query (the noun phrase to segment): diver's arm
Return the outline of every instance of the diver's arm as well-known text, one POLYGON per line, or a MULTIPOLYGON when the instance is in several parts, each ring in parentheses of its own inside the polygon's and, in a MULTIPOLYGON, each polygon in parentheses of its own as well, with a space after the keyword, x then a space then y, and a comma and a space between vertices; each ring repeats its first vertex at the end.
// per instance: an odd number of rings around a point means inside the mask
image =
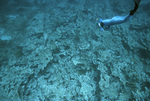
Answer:
POLYGON ((117 24, 120 24, 125 22, 129 20, 132 16, 133 14, 134 16, 134 14, 137 10, 139 6, 139 4, 141 0, 134 0, 135 5, 133 10, 130 11, 130 15, 129 13, 128 15, 123 17, 121 16, 116 16, 111 19, 107 19, 105 20, 99 19, 99 23, 98 24, 100 27, 100 29, 103 29, 104 26, 109 26, 117 24))
POLYGON ((123 17, 121 16, 116 16, 111 19, 107 19, 102 21, 104 27, 105 26, 109 26, 117 24, 119 24, 123 23, 127 21, 131 18, 131 15, 128 15, 123 17))

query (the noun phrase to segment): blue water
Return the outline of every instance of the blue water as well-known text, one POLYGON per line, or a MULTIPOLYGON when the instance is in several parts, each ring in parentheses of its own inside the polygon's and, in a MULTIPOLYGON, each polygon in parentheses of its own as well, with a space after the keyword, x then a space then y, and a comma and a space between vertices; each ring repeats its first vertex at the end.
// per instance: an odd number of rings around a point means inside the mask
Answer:
POLYGON ((129 14, 130 10, 134 9, 134 1, 130 0, 84 0, 41 0, 1 0, 0 3, 0 101, 149 101, 150 97, 150 29, 149 25, 150 17, 150 0, 142 0, 139 5, 139 8, 128 22, 106 28, 102 32, 98 24, 98 19, 102 19, 104 20, 113 18, 115 16, 125 16, 129 14))

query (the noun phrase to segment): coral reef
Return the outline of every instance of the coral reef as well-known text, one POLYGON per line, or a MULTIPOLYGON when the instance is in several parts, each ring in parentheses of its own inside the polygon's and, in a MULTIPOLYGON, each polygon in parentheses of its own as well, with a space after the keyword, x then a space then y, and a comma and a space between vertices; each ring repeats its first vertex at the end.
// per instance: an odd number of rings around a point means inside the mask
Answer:
POLYGON ((91 1, 89 0, 62 0, 64 1, 57 0, 53 1, 41 0, 35 0, 20 2, 17 0, 11 2, 1 1, 3 4, 1 11, 0 22, 0 96, 1 101, 148 101, 150 98, 150 32, 149 23, 150 19, 148 16, 147 11, 141 12, 149 6, 143 7, 144 3, 132 19, 127 23, 115 26, 108 30, 101 32, 96 24, 96 18, 105 18, 112 17, 116 14, 128 14, 128 9, 132 6, 129 1, 125 5, 125 2, 120 0, 114 1, 106 0, 102 1, 96 0, 91 1), (129 5, 129 7, 122 8, 126 5, 129 5), (117 6, 116 2, 120 2, 117 6))

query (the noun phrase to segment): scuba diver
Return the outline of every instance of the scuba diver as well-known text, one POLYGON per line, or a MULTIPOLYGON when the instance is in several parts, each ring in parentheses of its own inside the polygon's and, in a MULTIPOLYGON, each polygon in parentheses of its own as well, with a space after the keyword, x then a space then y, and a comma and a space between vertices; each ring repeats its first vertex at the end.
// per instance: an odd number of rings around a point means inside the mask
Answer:
POLYGON ((132 16, 133 14, 134 16, 134 14, 137 10, 139 6, 139 4, 141 0, 134 0, 135 5, 133 10, 131 10, 129 14, 125 16, 121 17, 123 16, 116 16, 111 19, 107 19, 105 20, 99 19, 98 26, 99 24, 100 30, 104 31, 103 27, 104 29, 105 25, 106 27, 110 27, 112 25, 120 24, 125 22, 129 20, 132 16))

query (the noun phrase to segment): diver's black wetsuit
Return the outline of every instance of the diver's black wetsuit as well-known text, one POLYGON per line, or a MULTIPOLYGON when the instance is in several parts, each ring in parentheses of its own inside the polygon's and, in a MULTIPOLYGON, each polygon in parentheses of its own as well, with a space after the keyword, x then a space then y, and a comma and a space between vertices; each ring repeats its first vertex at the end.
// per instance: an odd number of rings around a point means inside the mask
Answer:
POLYGON ((134 14, 137 10, 139 6, 139 4, 141 0, 139 0, 138 4, 137 2, 135 2, 135 6, 133 10, 130 11, 130 15, 134 15, 134 14))

